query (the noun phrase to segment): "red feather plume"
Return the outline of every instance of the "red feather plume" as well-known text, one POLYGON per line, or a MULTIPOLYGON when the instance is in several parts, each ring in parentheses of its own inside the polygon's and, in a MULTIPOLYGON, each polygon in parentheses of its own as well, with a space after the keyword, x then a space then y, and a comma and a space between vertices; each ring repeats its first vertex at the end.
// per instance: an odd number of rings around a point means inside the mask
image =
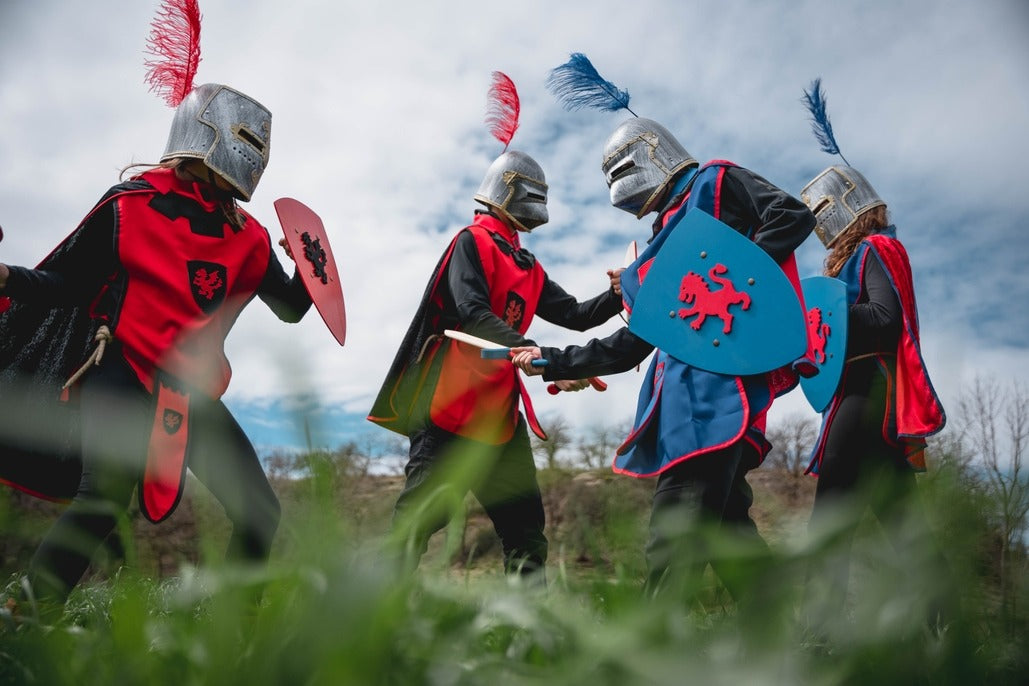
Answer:
POLYGON ((200 60, 200 40, 201 16, 197 0, 164 0, 153 21, 147 43, 147 53, 155 58, 144 62, 148 70, 145 80, 150 84, 150 90, 161 96, 170 107, 177 107, 193 88, 193 82, 200 60))
POLYGON ((487 111, 486 122, 492 135, 505 145, 505 152, 519 125, 520 103, 518 93, 512 80, 506 74, 495 70, 492 74, 492 81, 487 98, 487 111))

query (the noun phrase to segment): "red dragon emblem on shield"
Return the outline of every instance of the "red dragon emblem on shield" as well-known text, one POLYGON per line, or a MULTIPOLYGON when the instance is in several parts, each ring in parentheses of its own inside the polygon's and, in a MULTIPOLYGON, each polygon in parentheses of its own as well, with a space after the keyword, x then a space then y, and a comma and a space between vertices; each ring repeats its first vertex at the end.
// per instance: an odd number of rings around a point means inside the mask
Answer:
POLYGON ((826 355, 825 350, 828 342, 828 338, 831 334, 831 327, 822 320, 821 308, 815 307, 807 312, 807 318, 808 337, 810 342, 812 355, 818 364, 824 364, 826 360, 826 355))
POLYGON ((227 277, 226 268, 222 265, 215 263, 197 260, 187 262, 187 267, 190 279, 190 288, 195 301, 202 311, 208 314, 212 313, 222 302, 225 298, 227 285, 227 277))
POLYGON ((710 285, 704 277, 692 271, 683 276, 679 289, 679 300, 692 307, 679 309, 678 316, 683 319, 696 315, 690 326, 693 330, 700 330, 708 316, 719 317, 723 323, 723 333, 730 334, 734 315, 728 310, 731 305, 740 305, 743 310, 747 310, 751 303, 751 298, 748 294, 740 292, 736 289, 731 280, 720 276, 729 270, 722 264, 717 264, 709 270, 708 275, 711 281, 721 286, 720 290, 712 291, 710 285))
POLYGON ((197 289, 200 295, 208 300, 213 299, 217 291, 223 284, 220 274, 217 271, 208 273, 205 269, 200 269, 194 276, 193 284, 197 289))
POLYGON ((525 300, 518 294, 513 291, 509 291, 503 315, 501 317, 506 324, 515 330, 519 330, 525 313, 525 300))

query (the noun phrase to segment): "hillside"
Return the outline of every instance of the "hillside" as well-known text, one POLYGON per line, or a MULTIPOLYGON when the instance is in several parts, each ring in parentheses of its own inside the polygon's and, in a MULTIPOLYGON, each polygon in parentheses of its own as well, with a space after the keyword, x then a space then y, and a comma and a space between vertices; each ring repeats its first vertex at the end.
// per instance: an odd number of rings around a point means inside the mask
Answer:
MULTIPOLYGON (((541 470, 540 479, 548 520, 546 533, 550 541, 551 563, 592 568, 622 564, 640 570, 653 480, 621 477, 607 471, 541 470)), ((151 525, 132 507, 135 550, 132 554, 143 573, 162 579, 176 574, 182 564, 199 565, 205 551, 219 552, 229 528, 216 502, 197 481, 191 478, 178 510, 161 525, 151 525)), ((388 529, 393 504, 403 484, 403 476, 371 474, 347 464, 335 464, 329 480, 332 495, 318 494, 344 523, 354 542, 367 542, 383 535, 388 529)), ((804 531, 813 495, 814 479, 792 476, 781 469, 761 468, 748 474, 756 499, 751 513, 761 531, 772 545, 804 531)), ((5 577, 23 569, 48 526, 59 513, 62 507, 6 488, 0 491, 0 526, 6 534, 0 539, 0 571, 5 577)), ((451 562, 455 567, 499 570, 499 543, 485 514, 469 496, 466 500, 468 517, 461 545, 451 562)), ((283 517, 276 543, 276 555, 289 550, 291 532, 297 529, 308 510, 315 488, 309 480, 272 479, 283 506, 283 517)), ((112 539, 106 560, 102 554, 89 575, 99 578, 123 560, 126 552, 112 539)), ((435 536, 425 563, 439 564, 444 535, 435 536)))

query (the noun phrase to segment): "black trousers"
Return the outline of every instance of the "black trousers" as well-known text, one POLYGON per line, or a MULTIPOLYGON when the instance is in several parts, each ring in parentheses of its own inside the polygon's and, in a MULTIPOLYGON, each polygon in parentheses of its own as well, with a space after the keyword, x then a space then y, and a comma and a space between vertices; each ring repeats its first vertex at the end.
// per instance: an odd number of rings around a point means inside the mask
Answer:
POLYGON ((648 568, 647 591, 651 593, 666 590, 690 594, 707 564, 711 565, 734 598, 739 601, 749 586, 749 571, 740 568, 769 551, 749 513, 754 495, 744 476, 755 463, 751 447, 742 440, 722 449, 688 459, 667 469, 659 475, 653 496, 649 539, 646 549, 648 568), (719 540, 733 540, 732 549, 746 553, 741 557, 716 550, 719 540))
MULTIPOLYGON (((843 614, 849 580, 851 546, 862 515, 871 510, 895 552, 919 556, 928 555, 934 560, 941 560, 917 495, 915 474, 906 461, 903 448, 883 438, 883 424, 887 409, 889 381, 874 359, 866 358, 848 364, 842 384, 840 404, 827 430, 809 529, 835 544, 826 559, 817 562, 809 574, 809 608, 816 608, 812 621, 831 622, 843 614)), ((910 577, 910 571, 898 570, 895 579, 910 577)))
POLYGON ((415 568, 432 535, 447 525, 456 507, 460 507, 466 493, 471 491, 489 516, 501 541, 506 572, 528 575, 542 570, 548 555, 548 543, 544 534, 545 518, 543 504, 525 421, 521 416, 512 439, 501 445, 489 445, 461 437, 432 425, 411 434, 409 459, 405 468, 406 484, 395 505, 393 521, 394 532, 402 527, 410 537, 408 566, 415 568))
MULTIPOLYGON (((37 596, 61 602, 81 578, 97 549, 125 517, 133 494, 145 467, 150 430, 153 424, 154 401, 121 356, 109 351, 102 364, 88 372, 81 382, 81 478, 74 499, 45 536, 30 564, 29 579, 37 596)), ((227 554, 232 558, 257 561, 267 559, 280 516, 280 505, 265 475, 254 448, 222 402, 193 394, 191 398, 188 467, 219 501, 233 526, 227 554)))

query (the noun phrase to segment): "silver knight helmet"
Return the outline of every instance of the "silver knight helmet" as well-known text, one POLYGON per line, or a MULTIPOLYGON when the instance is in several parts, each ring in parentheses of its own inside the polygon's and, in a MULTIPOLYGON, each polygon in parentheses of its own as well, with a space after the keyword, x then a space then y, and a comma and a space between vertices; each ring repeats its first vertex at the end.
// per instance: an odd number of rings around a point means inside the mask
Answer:
POLYGON ((174 116, 166 148, 161 161, 179 157, 199 159, 232 186, 235 195, 243 200, 249 200, 268 162, 270 149, 271 113, 257 101, 227 86, 216 84, 204 84, 192 90, 178 106, 174 116))
POLYGON ((610 192, 611 204, 640 218, 655 209, 654 205, 673 176, 682 169, 699 164, 664 126, 652 120, 643 118, 631 118, 620 125, 611 135, 605 145, 602 166, 610 192))
POLYGON ((886 205, 862 174, 850 166, 837 165, 827 168, 807 184, 801 191, 801 199, 814 214, 817 221, 815 232, 823 244, 828 247, 855 222, 859 215, 867 210, 886 205))
POLYGON ((500 155, 489 167, 474 199, 495 210, 513 223, 518 230, 530 231, 547 222, 549 218, 546 204, 548 188, 543 171, 539 164, 527 154, 517 151, 507 151, 500 155))

